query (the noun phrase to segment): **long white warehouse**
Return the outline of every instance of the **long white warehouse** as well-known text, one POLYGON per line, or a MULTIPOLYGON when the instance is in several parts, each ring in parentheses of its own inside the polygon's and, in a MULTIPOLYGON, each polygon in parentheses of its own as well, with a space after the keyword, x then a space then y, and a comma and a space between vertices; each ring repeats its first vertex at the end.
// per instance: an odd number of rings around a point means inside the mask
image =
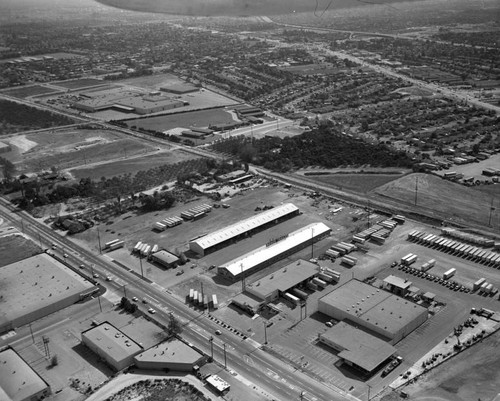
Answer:
POLYGON ((257 229, 263 229, 266 225, 275 224, 282 220, 299 214, 299 209, 293 204, 287 203, 268 210, 246 219, 189 242, 190 250, 202 256, 212 251, 222 248, 230 242, 246 235, 257 229))
POLYGON ((313 223, 289 234, 288 236, 280 241, 256 249, 217 268, 219 274, 234 280, 240 278, 243 273, 246 276, 304 248, 312 243, 317 241, 328 235, 332 229, 323 223, 313 223))

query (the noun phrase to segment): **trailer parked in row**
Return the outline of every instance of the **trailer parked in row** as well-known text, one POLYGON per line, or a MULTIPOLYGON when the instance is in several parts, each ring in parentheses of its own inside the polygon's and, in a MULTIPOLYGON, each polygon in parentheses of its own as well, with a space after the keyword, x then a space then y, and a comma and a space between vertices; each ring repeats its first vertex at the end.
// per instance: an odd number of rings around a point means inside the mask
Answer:
POLYGON ((450 269, 444 273, 443 274, 443 279, 446 280, 447 280, 455 275, 456 271, 456 269, 454 268, 452 268, 450 269))

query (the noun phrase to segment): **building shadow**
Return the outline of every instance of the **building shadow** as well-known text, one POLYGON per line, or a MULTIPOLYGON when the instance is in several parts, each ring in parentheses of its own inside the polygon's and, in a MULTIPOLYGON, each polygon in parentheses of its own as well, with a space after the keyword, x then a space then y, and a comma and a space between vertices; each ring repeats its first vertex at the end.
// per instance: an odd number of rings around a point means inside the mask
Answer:
POLYGON ((116 372, 110 368, 102 359, 91 350, 82 342, 78 344, 71 348, 75 352, 83 359, 95 368, 105 375, 109 377, 116 372))

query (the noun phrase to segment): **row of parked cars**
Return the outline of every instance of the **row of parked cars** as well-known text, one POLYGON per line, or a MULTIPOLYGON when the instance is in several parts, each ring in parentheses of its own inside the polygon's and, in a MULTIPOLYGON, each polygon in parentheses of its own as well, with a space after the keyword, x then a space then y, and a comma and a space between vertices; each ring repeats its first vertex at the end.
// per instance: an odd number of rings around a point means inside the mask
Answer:
POLYGON ((425 272, 413 267, 409 266, 399 265, 398 269, 414 276, 427 279, 427 280, 436 282, 454 291, 458 291, 468 293, 472 291, 463 285, 452 280, 443 279, 442 277, 425 272))

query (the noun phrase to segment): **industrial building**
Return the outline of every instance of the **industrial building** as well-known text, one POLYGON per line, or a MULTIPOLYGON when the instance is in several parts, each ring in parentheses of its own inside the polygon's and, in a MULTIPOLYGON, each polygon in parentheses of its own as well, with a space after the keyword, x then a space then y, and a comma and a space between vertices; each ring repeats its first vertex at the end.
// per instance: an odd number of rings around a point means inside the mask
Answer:
POLYGON ((242 275, 247 276, 300 250, 316 242, 330 234, 331 229, 323 223, 313 223, 287 235, 281 238, 271 241, 267 244, 252 251, 217 268, 219 274, 232 280, 239 279, 242 275))
POLYGON ((165 250, 161 250, 159 251, 154 253, 150 256, 152 261, 156 262, 156 263, 160 264, 166 268, 174 268, 179 264, 180 260, 177 256, 165 250))
POLYGON ((141 369, 160 370, 166 369, 174 371, 192 372, 195 365, 202 365, 202 362, 206 357, 180 340, 175 339, 170 341, 159 344, 134 357, 134 361, 136 366, 141 369))
POLYGON ((344 322, 340 322, 323 333, 319 334, 319 341, 339 352, 337 355, 344 363, 355 368, 365 374, 371 373, 378 367, 394 355, 398 351, 393 346, 382 340, 374 336, 356 328, 344 322))
POLYGON ((371 332, 385 339, 393 345, 409 334, 427 320, 428 314, 427 309, 405 299, 357 280, 351 280, 346 283, 319 300, 319 311, 339 321, 346 320, 371 332))
POLYGON ((386 287, 389 291, 395 294, 403 297, 407 295, 413 283, 411 281, 392 275, 390 275, 383 280, 386 287))
POLYGON ((90 349, 100 357, 110 366, 116 370, 120 371, 133 364, 135 356, 143 351, 142 346, 137 343, 111 324, 108 322, 103 322, 97 326, 82 332, 82 342, 90 349))
POLYGON ((132 113, 143 115, 176 108, 187 105, 187 102, 172 99, 166 96, 155 94, 144 95, 139 93, 127 91, 115 92, 102 92, 98 92, 79 94, 86 99, 73 103, 73 108, 89 112, 94 112, 113 109, 123 112, 132 113))
POLYGON ((313 263, 300 259, 287 265, 275 272, 264 277, 256 282, 253 283, 246 286, 246 291, 265 302, 272 302, 291 289, 297 287, 318 275, 319 271, 319 266, 313 263))
POLYGON ((89 296, 98 290, 93 284, 47 254, 42 253, 2 267, 0 271, 0 287, 2 291, 2 306, 0 310, 0 332, 4 332, 24 325, 69 306, 89 296))
POLYGON ((0 400, 5 401, 38 401, 50 395, 51 391, 49 386, 11 347, 0 351, 0 400))
POLYGON ((199 255, 203 256, 209 253, 222 248, 230 243, 235 241, 240 238, 243 238, 258 230, 261 230, 271 225, 273 225, 283 220, 299 214, 299 209, 291 203, 287 203, 261 213, 231 225, 207 235, 201 237, 189 242, 190 250, 199 255))

